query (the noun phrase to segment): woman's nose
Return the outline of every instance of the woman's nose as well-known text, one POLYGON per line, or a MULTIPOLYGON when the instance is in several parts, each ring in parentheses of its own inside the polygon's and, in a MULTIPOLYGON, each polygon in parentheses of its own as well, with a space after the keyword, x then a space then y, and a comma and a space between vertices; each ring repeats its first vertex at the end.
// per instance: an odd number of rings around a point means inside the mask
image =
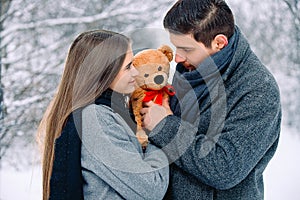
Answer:
POLYGON ((139 72, 133 65, 132 68, 132 76, 134 77, 138 75, 139 73, 139 72))

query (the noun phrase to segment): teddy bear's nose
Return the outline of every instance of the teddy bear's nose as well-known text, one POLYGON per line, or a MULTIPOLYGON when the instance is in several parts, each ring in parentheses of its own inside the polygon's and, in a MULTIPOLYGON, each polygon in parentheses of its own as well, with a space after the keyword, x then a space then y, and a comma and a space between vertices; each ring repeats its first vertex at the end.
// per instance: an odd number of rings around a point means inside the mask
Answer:
POLYGON ((160 84, 163 83, 164 79, 165 78, 161 75, 157 75, 154 79, 154 81, 156 84, 160 84))

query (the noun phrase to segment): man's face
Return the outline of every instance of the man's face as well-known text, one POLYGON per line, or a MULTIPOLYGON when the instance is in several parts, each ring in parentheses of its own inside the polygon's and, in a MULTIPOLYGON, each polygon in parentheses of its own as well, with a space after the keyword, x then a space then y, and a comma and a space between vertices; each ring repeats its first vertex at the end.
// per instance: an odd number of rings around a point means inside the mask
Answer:
POLYGON ((204 43, 198 42, 196 41, 191 34, 177 34, 169 33, 171 43, 176 47, 176 49, 175 62, 180 63, 182 63, 188 70, 192 70, 196 68, 203 60, 214 53, 212 49, 210 48, 205 47, 204 43))

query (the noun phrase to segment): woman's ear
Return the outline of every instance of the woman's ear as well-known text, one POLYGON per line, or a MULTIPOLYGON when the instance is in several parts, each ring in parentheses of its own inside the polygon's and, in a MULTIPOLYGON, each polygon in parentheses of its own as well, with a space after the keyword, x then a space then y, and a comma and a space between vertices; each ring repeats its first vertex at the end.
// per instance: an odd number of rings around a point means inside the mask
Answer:
POLYGON ((219 35, 215 36, 214 40, 212 42, 212 49, 216 50, 217 51, 221 50, 222 49, 226 46, 227 46, 228 42, 228 38, 225 35, 221 34, 217 34, 219 35))

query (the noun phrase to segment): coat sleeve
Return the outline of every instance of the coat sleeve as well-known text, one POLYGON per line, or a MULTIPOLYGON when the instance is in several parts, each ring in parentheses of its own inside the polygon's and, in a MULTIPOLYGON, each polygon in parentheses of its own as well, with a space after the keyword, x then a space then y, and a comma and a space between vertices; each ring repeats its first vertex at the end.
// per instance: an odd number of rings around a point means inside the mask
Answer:
POLYGON ((124 124, 120 124, 121 118, 115 118, 103 110, 97 110, 97 106, 89 106, 83 112, 82 131, 82 164, 85 169, 92 172, 96 176, 106 183, 124 198, 127 199, 162 199, 167 189, 169 178, 169 171, 167 158, 164 153, 153 145, 149 145, 147 151, 144 156, 141 153, 141 148, 136 138, 129 127, 124 127, 124 124))
MULTIPOLYGON (((152 131, 149 136, 150 141, 159 147, 163 149, 170 161, 186 172, 197 178, 200 181, 217 189, 228 189, 233 187, 246 178, 249 173, 253 170, 266 155, 269 150, 277 144, 280 130, 281 113, 281 109, 278 88, 271 84, 263 89, 258 88, 250 92, 246 92, 231 106, 226 115, 224 125, 221 129, 219 134, 214 135, 214 137, 208 138, 206 133, 203 128, 201 123, 197 127, 175 116, 169 116, 162 120, 152 131)), ((214 123, 211 118, 211 123, 214 123)), ((213 125, 218 126, 218 124, 213 125)))

